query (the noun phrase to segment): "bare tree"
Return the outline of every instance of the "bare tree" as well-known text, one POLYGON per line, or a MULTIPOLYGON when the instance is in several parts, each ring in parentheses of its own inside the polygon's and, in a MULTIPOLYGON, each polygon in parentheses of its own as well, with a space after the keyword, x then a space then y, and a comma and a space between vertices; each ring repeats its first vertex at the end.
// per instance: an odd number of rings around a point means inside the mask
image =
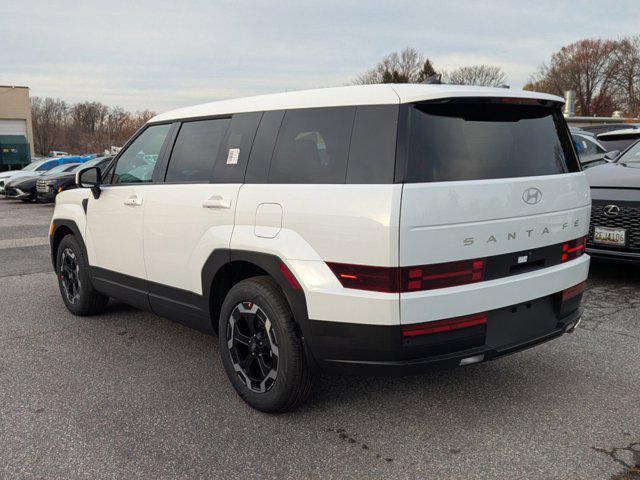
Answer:
POLYGON ((464 66, 444 75, 445 79, 445 83, 460 85, 471 85, 493 87, 498 87, 505 84, 506 78, 500 67, 496 66, 483 65, 464 66))
POLYGON ((614 98, 615 92, 614 80, 620 65, 620 59, 617 53, 620 47, 620 42, 611 40, 593 39, 585 39, 566 46, 553 54, 549 65, 543 64, 538 71, 531 78, 525 89, 541 91, 561 95, 567 90, 576 90, 576 109, 580 115, 610 115, 615 108, 614 98))
POLYGON ((640 35, 629 38, 626 38, 620 41, 616 53, 616 70, 614 79, 616 102, 625 113, 630 116, 640 116, 640 35))
POLYGON ((78 148, 82 145, 94 150, 99 149, 105 140, 101 138, 103 131, 103 125, 109 113, 109 107, 99 102, 81 102, 72 106, 70 110, 71 123, 71 127, 69 131, 70 136, 69 141, 74 148, 78 148))
POLYGON ((393 52, 383 58, 381 62, 371 69, 357 77, 353 83, 358 84, 402 83, 419 83, 436 73, 436 72, 430 60, 414 49, 408 47, 400 52, 393 52))
POLYGON ((66 103, 59 99, 31 97, 31 113, 34 136, 34 150, 41 155, 45 155, 58 146, 64 139, 67 121, 68 107, 66 103))
POLYGON ((148 110, 132 114, 119 107, 110 107, 98 102, 82 102, 69 106, 64 101, 47 98, 31 97, 32 124, 33 123, 35 149, 39 154, 45 155, 52 150, 61 150, 79 153, 90 153, 99 152, 112 146, 121 146, 145 123, 156 114, 148 110))

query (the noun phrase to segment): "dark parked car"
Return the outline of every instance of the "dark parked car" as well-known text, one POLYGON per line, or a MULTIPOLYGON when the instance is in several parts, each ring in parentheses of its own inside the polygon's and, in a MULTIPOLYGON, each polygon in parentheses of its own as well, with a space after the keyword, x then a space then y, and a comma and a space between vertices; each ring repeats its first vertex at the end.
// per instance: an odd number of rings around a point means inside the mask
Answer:
POLYGON ((68 189, 76 188, 75 179, 76 173, 80 170, 91 167, 99 167, 104 172, 111 161, 114 157, 110 156, 108 157, 100 157, 86 162, 75 167, 69 171, 60 172, 54 175, 48 175, 37 178, 36 185, 37 199, 39 202, 46 203, 54 202, 58 193, 68 189))
POLYGON ((614 162, 590 168, 585 172, 590 183, 592 200, 591 224, 587 241, 587 252, 593 257, 598 258, 613 259, 640 263, 640 140, 622 153, 614 162))
POLYGON ((43 175, 37 174, 30 176, 24 176, 10 182, 5 185, 4 193, 7 198, 19 199, 25 202, 30 202, 36 199, 36 183, 39 178, 48 178, 55 175, 72 170, 78 166, 84 164, 78 163, 66 163, 53 168, 43 175))

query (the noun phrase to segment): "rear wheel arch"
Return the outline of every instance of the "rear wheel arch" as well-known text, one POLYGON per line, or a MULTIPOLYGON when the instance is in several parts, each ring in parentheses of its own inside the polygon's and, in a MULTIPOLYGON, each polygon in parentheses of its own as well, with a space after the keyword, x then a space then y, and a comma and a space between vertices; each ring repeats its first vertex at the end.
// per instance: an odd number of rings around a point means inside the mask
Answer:
POLYGON ((281 267, 284 263, 278 256, 259 252, 240 250, 216 250, 208 259, 203 269, 202 276, 206 304, 209 308, 213 328, 217 331, 219 316, 224 299, 232 287, 241 281, 248 278, 266 275, 273 279, 282 292, 290 307, 300 334, 303 338, 308 321, 308 317, 305 294, 300 286, 296 289, 291 285, 282 272, 281 267))

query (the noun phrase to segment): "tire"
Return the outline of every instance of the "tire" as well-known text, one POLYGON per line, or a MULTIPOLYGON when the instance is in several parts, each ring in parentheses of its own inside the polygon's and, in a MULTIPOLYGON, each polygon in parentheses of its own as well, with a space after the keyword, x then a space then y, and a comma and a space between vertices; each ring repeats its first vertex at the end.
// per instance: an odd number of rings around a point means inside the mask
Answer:
POLYGON ((36 196, 33 190, 28 194, 30 195, 26 198, 20 200, 23 200, 21 201, 27 203, 31 203, 35 201, 35 198, 36 196))
POLYGON ((83 250, 74 235, 69 234, 62 239, 56 253, 56 271, 61 295, 67 309, 75 315, 84 316, 98 314, 104 310, 110 298, 97 292, 93 287, 90 276, 88 263, 83 250), (69 288, 69 284, 74 284, 74 288, 69 288))
POLYGON ((280 289, 270 277, 263 276, 246 279, 233 286, 224 300, 219 321, 219 350, 226 373, 239 396, 252 407, 263 412, 275 413, 293 410, 308 397, 317 378, 311 370, 290 308, 280 289), (250 356, 253 350, 255 356, 251 361, 250 356), (244 345, 240 340, 249 342, 244 345))

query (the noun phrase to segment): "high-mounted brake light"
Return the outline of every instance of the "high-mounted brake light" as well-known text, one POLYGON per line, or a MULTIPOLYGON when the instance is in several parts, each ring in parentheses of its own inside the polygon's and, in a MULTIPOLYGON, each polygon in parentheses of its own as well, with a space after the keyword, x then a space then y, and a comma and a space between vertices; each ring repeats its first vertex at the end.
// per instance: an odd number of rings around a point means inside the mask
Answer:
POLYGON ((543 100, 528 98, 503 97, 502 97, 496 99, 501 103, 505 104, 528 105, 540 105, 545 104, 543 100))
POLYGON ((456 286, 478 282, 484 280, 486 263, 485 259, 474 259, 436 264, 405 267, 377 267, 336 263, 327 263, 342 285, 346 288, 392 293, 421 291, 456 286))
POLYGON ((563 263, 577 258, 581 256, 585 251, 586 237, 582 237, 563 244, 562 247, 562 251, 561 262, 563 263))
POLYGON ((487 324, 487 313, 479 313, 470 315, 435 321, 425 323, 401 326, 402 336, 406 338, 410 337, 440 333, 487 324))

